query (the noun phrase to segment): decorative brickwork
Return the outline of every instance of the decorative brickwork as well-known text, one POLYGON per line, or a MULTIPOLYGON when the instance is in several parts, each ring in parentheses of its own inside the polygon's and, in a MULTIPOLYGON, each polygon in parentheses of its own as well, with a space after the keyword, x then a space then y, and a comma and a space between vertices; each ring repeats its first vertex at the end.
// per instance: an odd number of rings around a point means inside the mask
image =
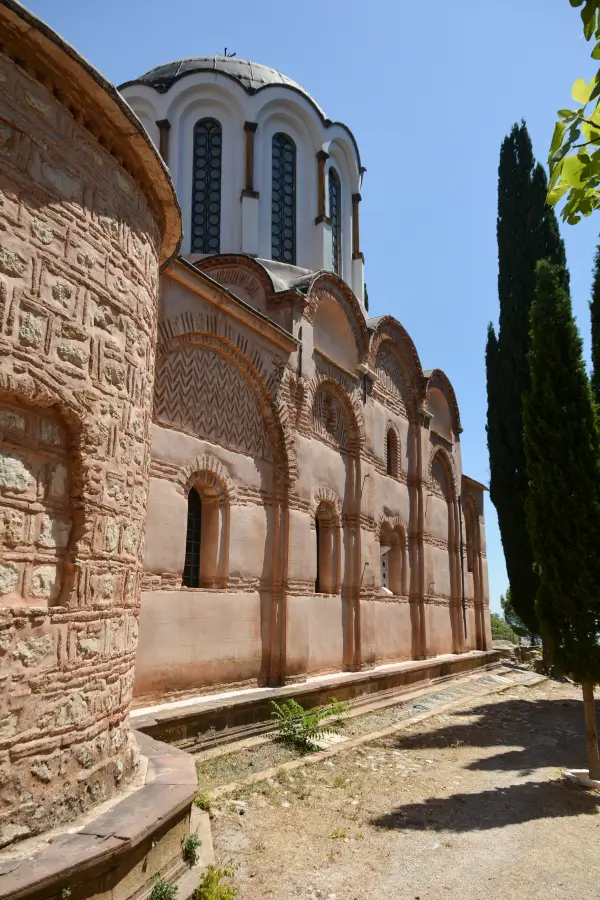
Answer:
MULTIPOLYGON (((161 218, 137 182, 59 100, 49 87, 52 78, 68 80, 61 71, 61 52, 71 69, 80 63, 54 46, 52 66, 46 61, 40 35, 35 57, 36 73, 47 71, 42 84, 6 55, 0 55, 0 452, 0 653, 3 677, 0 698, 0 846, 68 820, 88 806, 109 796, 132 772, 135 762, 128 721, 138 629, 139 584, 146 509, 161 218)), ((153 152, 111 95, 80 66, 96 95, 80 96, 97 127, 102 128, 104 102, 111 106, 110 134, 120 127, 139 136, 150 158, 153 152)), ((3 35, 9 46, 20 19, 4 10, 3 35)), ((19 56, 26 55, 37 34, 33 28, 19 46, 19 56)), ((162 179, 173 204, 172 190, 157 163, 162 179)))

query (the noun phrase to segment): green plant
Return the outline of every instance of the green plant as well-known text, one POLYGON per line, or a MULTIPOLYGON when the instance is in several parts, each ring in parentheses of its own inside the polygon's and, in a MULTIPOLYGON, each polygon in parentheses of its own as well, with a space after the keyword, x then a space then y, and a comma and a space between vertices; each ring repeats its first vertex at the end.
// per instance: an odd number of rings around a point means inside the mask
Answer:
POLYGON ((59 895, 60 900, 69 900, 69 899, 71 895, 71 888, 69 887, 65 887, 60 890, 59 895))
POLYGON ((198 850, 202 843, 196 832, 194 832, 185 836, 182 841, 182 859, 191 867, 195 865, 198 858, 198 850))
POLYGON ((582 686, 589 774, 592 779, 600 779, 600 762, 594 701, 594 684, 600 683, 600 646, 598 641, 600 564, 597 541, 600 530, 600 434, 595 406, 583 358, 582 340, 573 316, 571 298, 557 267, 544 260, 537 266, 537 286, 531 314, 531 346, 529 354, 531 390, 524 403, 525 443, 530 490, 527 522, 541 579, 536 603, 549 663, 561 674, 569 676, 582 686))
POLYGON ((496 613, 492 613, 490 616, 491 623, 492 639, 508 641, 515 644, 518 643, 518 637, 507 623, 496 613))
POLYGON ((489 325, 486 352, 487 393, 488 397, 487 434, 490 463, 490 498, 496 508, 511 592, 511 606, 529 631, 539 635, 539 624, 535 607, 539 578, 534 562, 531 540, 527 530, 525 509, 529 492, 523 437, 522 406, 531 381, 527 361, 530 327, 529 316, 536 283, 535 267, 538 259, 547 258, 560 265, 565 264, 565 253, 554 212, 546 206, 547 183, 543 167, 535 161, 531 142, 525 123, 515 124, 501 145, 498 174, 498 216, 497 220, 499 329, 489 325))
POLYGON ((149 896, 149 900, 175 900, 178 890, 178 886, 175 884, 163 878, 159 878, 155 883, 149 896))
POLYGON ((329 709, 329 715, 336 720, 336 724, 342 724, 342 719, 348 712, 350 708, 350 703, 347 701, 339 701, 333 695, 330 699, 329 709))
POLYGON ((239 893, 238 889, 227 883, 233 876, 235 871, 233 867, 224 867, 220 868, 210 864, 203 875, 199 886, 192 895, 191 900, 233 900, 239 893))
POLYGON ((210 793, 206 791, 201 791, 196 797, 194 801, 194 805, 204 811, 210 813, 212 801, 212 797, 210 793))
POLYGON ((345 786, 347 781, 346 777, 342 774, 337 773, 334 777, 333 782, 333 788, 341 788, 345 786))
POLYGON ((330 839, 344 839, 348 837, 348 834, 346 830, 342 828, 336 828, 332 830, 329 836, 330 839))
POLYGON ((339 702, 332 698, 333 705, 306 710, 292 698, 279 705, 275 700, 270 701, 273 708, 272 716, 276 719, 277 737, 283 742, 291 744, 304 751, 314 751, 320 749, 320 744, 326 736, 333 733, 331 728, 323 727, 323 721, 337 714, 340 706, 339 702))

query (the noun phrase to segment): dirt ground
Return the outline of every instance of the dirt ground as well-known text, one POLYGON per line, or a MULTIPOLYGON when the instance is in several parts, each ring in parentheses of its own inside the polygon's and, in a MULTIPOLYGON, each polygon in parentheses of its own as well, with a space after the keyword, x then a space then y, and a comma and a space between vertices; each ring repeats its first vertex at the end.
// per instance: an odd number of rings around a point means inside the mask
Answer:
POLYGON ((212 827, 217 864, 232 862, 238 866, 235 881, 240 890, 239 900, 444 900, 491 900, 513 898, 521 900, 597 900, 600 893, 600 795, 568 784, 561 776, 562 766, 584 767, 583 717, 579 690, 570 685, 546 682, 533 687, 518 687, 477 699, 466 697, 458 710, 443 712, 384 738, 265 781, 212 804, 212 827))

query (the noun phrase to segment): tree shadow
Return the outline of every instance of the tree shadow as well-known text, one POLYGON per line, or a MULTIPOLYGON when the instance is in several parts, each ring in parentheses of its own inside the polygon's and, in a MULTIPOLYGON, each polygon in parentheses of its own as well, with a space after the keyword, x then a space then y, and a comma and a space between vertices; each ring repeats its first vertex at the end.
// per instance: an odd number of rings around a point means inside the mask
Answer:
POLYGON ((390 830, 441 831, 459 832, 479 831, 548 818, 563 818, 581 815, 596 815, 600 806, 600 795, 589 793, 576 786, 558 780, 549 782, 528 782, 471 794, 455 794, 446 798, 432 798, 398 807, 390 812, 371 819, 371 824, 377 827, 390 830))
MULTIPOLYGON (((544 767, 586 767, 585 736, 582 702, 574 699, 538 700, 511 699, 503 702, 484 703, 466 712, 461 710, 454 714, 457 718, 466 715, 477 717, 476 721, 461 722, 438 728, 430 734, 418 734, 398 740, 397 747, 404 749, 427 749, 469 746, 488 748, 505 746, 510 749, 471 762, 466 768, 472 771, 517 771, 524 776, 544 767)), ((600 704, 596 704, 597 716, 600 704)))

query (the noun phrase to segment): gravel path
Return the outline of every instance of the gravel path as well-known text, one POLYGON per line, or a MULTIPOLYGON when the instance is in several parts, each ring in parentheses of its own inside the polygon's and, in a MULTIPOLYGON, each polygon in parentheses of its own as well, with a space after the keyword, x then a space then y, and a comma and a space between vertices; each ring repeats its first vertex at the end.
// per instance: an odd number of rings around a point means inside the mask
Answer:
MULTIPOLYGON (((534 687, 515 686, 504 692, 477 699, 466 694, 461 708, 438 714, 384 739, 339 753, 330 759, 281 775, 214 803, 212 827, 217 862, 238 864, 235 882, 240 889, 239 900, 448 900, 505 900, 517 897, 529 900, 596 900, 600 892, 600 796, 563 782, 561 766, 584 766, 583 720, 579 691, 570 685, 546 682, 534 687)), ((231 778, 231 769, 223 770, 220 783, 231 778)), ((265 766, 263 757, 255 759, 256 770, 265 766)))

